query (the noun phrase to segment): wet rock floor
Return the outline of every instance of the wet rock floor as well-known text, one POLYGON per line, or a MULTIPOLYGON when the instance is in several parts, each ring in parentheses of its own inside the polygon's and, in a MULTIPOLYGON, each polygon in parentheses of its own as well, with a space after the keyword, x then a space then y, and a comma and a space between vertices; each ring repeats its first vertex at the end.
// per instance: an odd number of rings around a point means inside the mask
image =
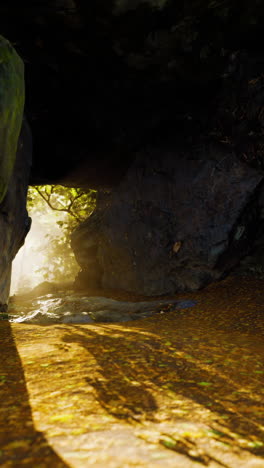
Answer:
MULTIPOLYGON (((236 277, 228 279, 195 294, 180 295, 180 299, 193 299, 197 301, 196 307, 168 312, 125 323, 69 324, 56 324, 45 326, 1 321, 0 407, 0 467, 98 467, 102 468, 151 467, 195 468, 200 466, 238 468, 259 468, 264 466, 264 281, 251 278, 236 277)), ((132 300, 142 299, 117 294, 115 299, 132 300)), ((97 291, 90 291, 91 295, 97 295, 97 291)))

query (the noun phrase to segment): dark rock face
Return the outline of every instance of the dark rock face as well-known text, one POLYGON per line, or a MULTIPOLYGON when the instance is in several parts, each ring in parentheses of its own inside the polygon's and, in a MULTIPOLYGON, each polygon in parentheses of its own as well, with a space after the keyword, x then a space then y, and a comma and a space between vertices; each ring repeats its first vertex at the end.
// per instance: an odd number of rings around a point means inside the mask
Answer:
POLYGON ((240 263, 235 270, 233 274, 244 276, 252 276, 264 279, 264 186, 262 183, 258 195, 258 203, 257 208, 259 215, 259 221, 257 226, 255 229, 255 239, 251 249, 247 256, 242 259, 240 263))
MULTIPOLYGON (((258 53, 256 74, 251 59, 263 44, 264 34, 263 24, 264 12, 262 2, 258 0, 248 2, 197 0, 182 1, 146 0, 30 0, 24 3, 17 0, 2 0, 0 7, 0 25, 2 34, 10 39, 25 62, 26 75, 26 111, 34 138, 34 157, 31 183, 64 183, 91 188, 118 185, 136 153, 146 144, 152 144, 155 137, 164 142, 173 135, 177 139, 185 132, 188 138, 205 133, 210 126, 212 114, 218 114, 214 99, 223 86, 227 91, 227 106, 223 106, 217 125, 229 121, 228 129, 239 147, 240 154, 245 153, 240 137, 248 138, 247 126, 241 131, 245 109, 242 104, 241 116, 237 116, 236 110, 239 102, 245 104, 239 91, 237 102, 234 102, 235 91, 249 81, 244 70, 248 68, 253 79, 263 74, 262 52, 258 53), (234 75, 237 82, 228 84, 228 78, 234 75), (239 54, 232 58, 234 50, 239 54)), ((218 139, 227 137, 224 128, 218 139)))
POLYGON ((177 291, 196 290, 221 277, 233 267, 248 250, 258 219, 258 212, 252 208, 256 205, 257 189, 263 176, 239 161, 234 155, 219 147, 208 145, 186 154, 186 150, 178 153, 158 150, 149 150, 149 155, 139 156, 118 188, 104 200, 100 202, 98 210, 73 233, 72 243, 77 259, 83 270, 76 282, 88 286, 90 281, 99 282, 106 288, 117 288, 148 295, 155 295, 173 293, 177 291))
POLYGON ((18 143, 16 159, 13 173, 8 188, 7 193, 3 201, 0 205, 0 299, 0 307, 3 311, 7 306, 10 286, 11 264, 17 252, 24 242, 25 237, 29 230, 31 221, 27 214, 26 205, 27 188, 28 184, 31 163, 32 151, 31 133, 26 122, 24 120, 18 143))

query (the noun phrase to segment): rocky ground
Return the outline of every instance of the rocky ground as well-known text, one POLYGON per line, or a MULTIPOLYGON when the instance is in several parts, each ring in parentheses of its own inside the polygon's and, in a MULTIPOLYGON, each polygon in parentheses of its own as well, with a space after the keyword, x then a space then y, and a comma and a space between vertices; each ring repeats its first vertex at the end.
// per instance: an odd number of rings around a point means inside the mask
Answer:
MULTIPOLYGON (((263 280, 235 276, 197 293, 184 295, 186 299, 196 299, 197 305, 189 309, 177 310, 125 323, 55 324, 49 326, 1 321, 1 350, 0 389, 1 405, 0 416, 1 466, 6 467, 107 467, 178 467, 194 468, 200 466, 238 468, 261 468, 264 463, 263 342, 263 280)), ((116 299, 133 299, 116 294, 116 299)), ((90 291, 91 295, 96 296, 97 291, 90 291)))

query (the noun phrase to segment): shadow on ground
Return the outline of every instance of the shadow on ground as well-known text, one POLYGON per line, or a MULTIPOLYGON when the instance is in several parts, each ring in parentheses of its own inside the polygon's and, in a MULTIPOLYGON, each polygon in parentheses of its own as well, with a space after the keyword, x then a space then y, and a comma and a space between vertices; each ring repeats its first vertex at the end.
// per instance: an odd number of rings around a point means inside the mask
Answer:
POLYGON ((264 373, 263 362, 263 345, 254 337, 229 330, 199 328, 199 320, 190 320, 191 327, 184 320, 185 311, 180 313, 163 316, 158 326, 152 318, 130 325, 101 325, 98 330, 75 326, 68 327, 63 341, 67 343, 76 343, 96 359, 98 371, 86 378, 87 383, 93 388, 96 399, 108 413, 118 418, 132 422, 155 421, 161 405, 164 419, 172 422, 180 419, 209 426, 210 436, 235 450, 245 450, 261 457, 264 455, 263 430, 264 411, 263 404, 264 373))
MULTIPOLYGON (((77 463, 78 456, 101 458, 105 441, 110 443, 105 452, 107 460, 119 456, 120 450, 137 450, 138 440, 142 438, 152 445, 147 445, 148 457, 160 444, 190 458, 184 459, 188 466, 197 461, 206 465, 212 462, 225 467, 249 467, 262 466, 264 451, 264 371, 263 312, 264 294, 263 281, 229 279, 194 294, 198 305, 190 309, 161 313, 145 319, 123 323, 80 325, 67 324, 45 327, 34 325, 13 324, 13 330, 26 371, 36 421, 41 429, 47 431, 49 439, 60 453, 77 463), (120 433, 129 439, 124 446, 118 442, 120 433), (50 418, 51 412, 56 417, 50 418)), ((17 413, 20 420, 18 441, 26 439, 28 457, 32 455, 28 440, 35 440, 40 454, 42 442, 38 443, 39 434, 34 432, 27 397, 24 418, 22 400, 12 404, 12 397, 9 406, 18 405, 17 413), (22 428, 28 419, 29 436, 24 436, 22 428)), ((6 346, 3 341, 3 351, 8 356, 14 355, 21 368, 9 326, 4 322, 6 346)), ((20 378, 15 377, 14 390, 10 387, 11 394, 16 402, 18 379, 23 383, 21 393, 26 395, 26 391, 22 369, 20 378)), ((10 440, 14 440, 11 434, 15 429, 15 423, 10 423, 10 440)), ((12 358, 8 363, 11 384, 12 358)), ((47 466, 61 466, 54 460, 47 466)), ((1 369, 3 381, 8 378, 1 369)), ((168 461, 174 462, 174 458, 169 456, 168 461)), ((2 401, 9 396, 2 394, 2 401)), ((8 417, 12 420, 12 410, 8 417)), ((48 449, 45 439, 43 445, 48 449)))
POLYGON ((49 445, 43 434, 35 430, 29 400, 23 369, 13 336, 11 327, 9 323, 5 321, 0 321, 1 339, 0 382, 0 398, 1 402, 0 417, 0 465, 3 467, 18 467, 23 466, 44 468, 47 467, 66 468, 68 465, 64 463, 49 445))

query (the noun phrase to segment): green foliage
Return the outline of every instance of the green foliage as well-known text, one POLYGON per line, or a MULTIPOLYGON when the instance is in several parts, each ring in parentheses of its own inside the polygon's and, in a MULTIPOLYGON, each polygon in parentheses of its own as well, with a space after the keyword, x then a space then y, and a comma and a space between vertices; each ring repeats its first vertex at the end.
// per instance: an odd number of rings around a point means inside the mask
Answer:
MULTIPOLYGON (((37 219, 39 224, 47 231, 46 237, 48 243, 42 248, 45 250, 46 264, 43 272, 43 266, 41 270, 43 278, 50 281, 64 282, 73 280, 79 269, 74 256, 70 243, 72 231, 93 212, 96 204, 96 191, 93 190, 85 191, 79 188, 72 188, 55 185, 29 187, 28 196, 28 209, 29 213, 33 218, 37 219)), ((35 248, 40 249, 39 245, 35 248)))
POLYGON ((96 191, 94 190, 85 191, 79 188, 71 188, 58 185, 46 185, 44 186, 34 186, 29 188, 28 197, 28 208, 30 212, 38 212, 40 208, 42 209, 46 202, 46 204, 53 210, 66 213, 69 216, 66 223, 72 227, 80 222, 85 220, 94 210, 96 202, 96 191), (42 200, 45 202, 43 205, 42 200))

